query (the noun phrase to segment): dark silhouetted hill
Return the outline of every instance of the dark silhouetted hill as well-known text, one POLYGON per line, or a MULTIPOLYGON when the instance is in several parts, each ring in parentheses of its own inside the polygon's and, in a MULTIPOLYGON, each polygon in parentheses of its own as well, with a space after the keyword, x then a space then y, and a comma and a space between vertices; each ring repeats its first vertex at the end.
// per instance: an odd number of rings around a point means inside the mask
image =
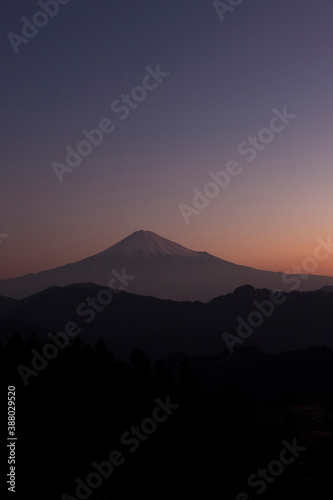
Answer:
MULTIPOLYGON (((126 357, 135 347, 141 347, 152 360, 172 353, 183 352, 189 355, 215 354, 227 348, 223 334, 227 332, 232 335, 238 335, 240 318, 249 325, 253 312, 258 313, 258 305, 270 301, 271 291, 264 289, 255 289, 250 286, 244 286, 237 289, 232 293, 218 297, 208 303, 194 302, 179 302, 131 294, 124 292, 114 294, 110 305, 102 306, 97 302, 98 312, 94 311, 92 306, 88 306, 88 302, 96 299, 103 288, 97 285, 88 283, 61 287, 54 287, 32 296, 15 302, 0 297, 2 331, 7 335, 11 330, 26 335, 28 331, 57 333, 63 331, 68 322, 76 322, 81 330, 81 335, 88 343, 93 343, 101 337, 117 356, 126 357)), ((239 343, 235 343, 235 349, 241 349, 245 346, 257 346, 269 353, 302 349, 315 346, 325 346, 333 348, 333 295, 322 291, 315 292, 293 292, 284 295, 284 303, 275 306, 270 317, 263 318, 262 325, 248 330, 249 334, 239 343)))

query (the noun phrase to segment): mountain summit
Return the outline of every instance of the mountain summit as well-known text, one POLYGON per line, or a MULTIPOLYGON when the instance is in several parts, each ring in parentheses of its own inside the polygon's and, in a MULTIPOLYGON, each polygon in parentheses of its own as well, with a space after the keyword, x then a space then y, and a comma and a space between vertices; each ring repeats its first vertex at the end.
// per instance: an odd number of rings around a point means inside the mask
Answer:
POLYGON ((286 276, 280 273, 259 270, 249 267, 237 265, 204 252, 193 251, 158 235, 153 232, 140 230, 133 233, 107 249, 88 258, 53 269, 8 280, 0 280, 0 295, 20 299, 54 286, 64 286, 76 283, 94 283, 108 287, 114 275, 132 277, 114 285, 116 288, 122 286, 125 291, 167 299, 192 301, 197 300, 206 302, 218 296, 232 292, 238 287, 248 284, 256 288, 291 291, 291 285, 298 281, 300 291, 315 290, 325 286, 333 286, 333 278, 322 276, 310 276, 305 280, 300 280, 296 277, 286 276))
POLYGON ((194 257, 202 254, 199 252, 195 252, 167 239, 162 237, 151 231, 140 230, 133 233, 122 240, 104 252, 110 254, 110 256, 118 252, 123 253, 127 258, 137 256, 147 256, 145 257, 162 255, 189 257, 194 257))

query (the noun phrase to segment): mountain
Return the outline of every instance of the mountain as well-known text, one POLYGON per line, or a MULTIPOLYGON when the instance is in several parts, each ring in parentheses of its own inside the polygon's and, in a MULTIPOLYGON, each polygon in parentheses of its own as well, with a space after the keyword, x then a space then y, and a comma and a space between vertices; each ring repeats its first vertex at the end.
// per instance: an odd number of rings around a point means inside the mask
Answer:
POLYGON ((7 310, 0 313, 0 339, 4 340, 16 332, 25 337, 34 331, 48 344, 47 333, 65 332, 67 324, 74 321, 81 330, 80 337, 93 346, 101 338, 118 358, 126 359, 134 349, 141 348, 153 360, 160 359, 170 354, 183 352, 189 355, 210 355, 224 351, 231 357, 225 338, 225 332, 238 337, 240 319, 249 325, 252 321, 253 313, 266 309, 261 315, 266 316, 259 325, 252 328, 242 326, 242 333, 246 328, 249 333, 242 337, 241 341, 234 344, 234 352, 249 346, 256 346, 268 353, 276 353, 313 347, 327 346, 333 350, 333 295, 323 291, 286 293, 283 302, 275 307, 267 315, 267 303, 271 296, 271 291, 266 289, 255 289, 250 286, 243 286, 228 294, 214 299, 208 303, 171 301, 123 292, 114 294, 111 302, 103 307, 97 299, 98 310, 92 305, 104 290, 101 286, 90 283, 58 287, 53 287, 42 292, 7 305, 7 310))
POLYGON ((0 316, 11 307, 16 305, 17 301, 14 299, 13 298, 0 296, 0 316))
POLYGON ((296 276, 285 276, 281 273, 269 272, 235 264, 216 257, 206 252, 193 251, 152 232, 140 230, 134 233, 102 252, 82 260, 49 270, 12 279, 0 280, 0 294, 18 299, 34 294, 53 286, 64 286, 74 283, 85 283, 90 282, 115 288, 124 287, 128 292, 173 300, 208 301, 217 296, 231 292, 237 287, 246 284, 259 288, 278 289, 288 291, 292 290, 291 285, 301 291, 315 290, 325 286, 333 286, 333 278, 322 276, 311 276, 301 279, 296 276))

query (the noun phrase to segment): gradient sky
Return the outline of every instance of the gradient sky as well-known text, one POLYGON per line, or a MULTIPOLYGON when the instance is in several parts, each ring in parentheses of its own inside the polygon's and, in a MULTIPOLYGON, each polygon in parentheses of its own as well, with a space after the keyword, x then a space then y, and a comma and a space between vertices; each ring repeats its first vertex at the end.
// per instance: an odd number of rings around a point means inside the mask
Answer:
MULTIPOLYGON (((284 271, 312 254, 318 237, 326 238, 332 232, 332 169, 333 0, 246 0, 221 22, 210 0, 133 1, 125 0, 73 0, 61 7, 58 14, 15 54, 7 36, 8 32, 21 33, 23 15, 30 19, 39 8, 37 1, 3 0, 0 24, 3 44, 1 181, 0 186, 0 233, 8 234, 7 239, 0 239, 0 278, 8 278, 73 262, 103 250, 138 229, 150 230, 194 250, 207 251, 226 260, 263 269, 284 271), (63 183, 59 183, 51 166, 52 161, 64 162, 66 145, 75 147, 82 138, 81 130, 94 128, 103 117, 113 118, 116 129, 70 174, 65 174, 63 183), (181 202, 191 206, 194 188, 201 190, 210 179, 209 172, 223 170, 232 158, 240 163, 242 171, 204 210, 185 223, 178 206, 181 202), (122 121, 109 108, 113 101, 142 83, 146 65, 157 66, 171 75, 122 121), (239 144, 269 124, 273 108, 283 109, 298 116, 250 163, 236 151, 239 144)), ((316 274, 333 275, 333 256, 318 267, 316 274)))

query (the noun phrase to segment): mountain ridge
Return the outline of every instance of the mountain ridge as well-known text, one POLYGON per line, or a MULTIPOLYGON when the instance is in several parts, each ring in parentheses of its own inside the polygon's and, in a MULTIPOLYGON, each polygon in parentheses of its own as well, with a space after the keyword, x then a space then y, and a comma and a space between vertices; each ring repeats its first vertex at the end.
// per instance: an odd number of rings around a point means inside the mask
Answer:
MULTIPOLYGON (((134 232, 110 247, 92 256, 51 269, 10 279, 0 280, 0 295, 20 299, 34 294, 52 286, 64 286, 76 283, 94 283, 108 287, 115 275, 131 276, 130 280, 121 283, 128 292, 172 300, 189 301, 197 300, 206 302, 220 295, 232 292, 235 288, 247 284, 255 287, 291 291, 282 273, 260 270, 226 261, 208 253, 194 251, 158 235, 152 231, 140 230, 134 232)), ((325 286, 333 286, 333 277, 309 275, 306 280, 300 280, 299 291, 315 290, 325 286)), ((289 275, 289 283, 292 277, 296 275, 289 275)))
MULTIPOLYGON (((121 357, 127 357, 136 348, 141 348, 154 359, 170 354, 184 352, 190 355, 210 355, 225 351, 226 355, 230 356, 224 336, 225 332, 238 336, 239 318, 249 325, 252 313, 259 310, 257 304, 267 304, 271 297, 271 291, 267 289, 255 289, 244 285, 232 293, 216 297, 208 303, 198 302, 181 302, 134 294, 124 291, 114 294, 110 304, 103 305, 97 301, 104 289, 102 286, 93 284, 73 284, 63 288, 55 287, 30 297, 9 303, 0 296, 0 338, 3 342, 7 336, 17 332, 28 338, 34 330, 44 342, 49 342, 48 333, 65 332, 68 322, 75 322, 81 330, 80 337, 92 345, 101 339, 121 357), (94 309, 92 305, 95 298, 99 307, 94 309)), ((250 329, 250 334, 235 345, 235 350, 253 346, 258 347, 268 353, 276 353, 304 348, 326 346, 333 349, 332 323, 333 325, 333 294, 322 291, 312 292, 290 292, 281 304, 275 307, 272 315, 264 319, 261 325, 250 329)))

